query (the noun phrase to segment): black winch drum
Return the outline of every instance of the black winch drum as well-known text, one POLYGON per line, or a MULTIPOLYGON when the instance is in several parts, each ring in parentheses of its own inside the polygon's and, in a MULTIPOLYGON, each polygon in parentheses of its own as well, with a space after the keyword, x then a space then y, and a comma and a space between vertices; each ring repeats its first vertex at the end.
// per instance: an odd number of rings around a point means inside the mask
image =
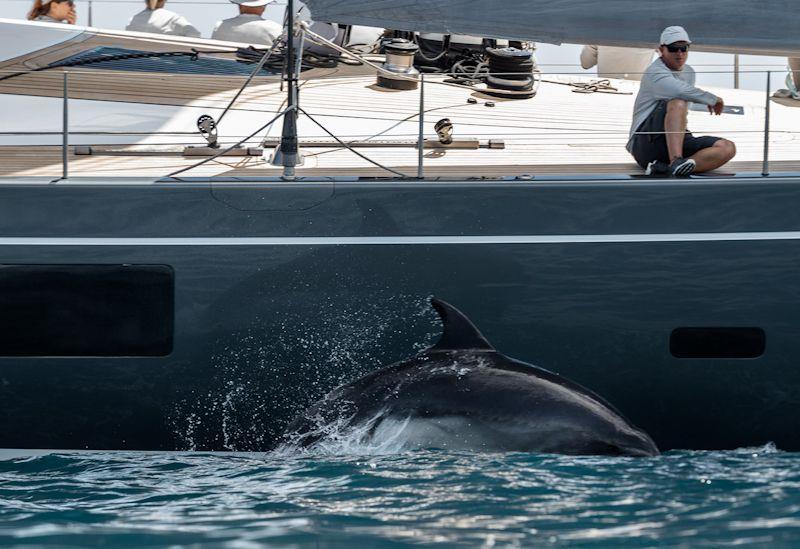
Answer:
POLYGON ((489 60, 489 75, 486 81, 488 89, 487 94, 520 99, 532 97, 535 93, 533 89, 534 77, 533 73, 535 65, 532 51, 524 50, 512 47, 506 48, 487 48, 486 52, 489 60), (503 91, 523 92, 522 93, 504 94, 503 91))

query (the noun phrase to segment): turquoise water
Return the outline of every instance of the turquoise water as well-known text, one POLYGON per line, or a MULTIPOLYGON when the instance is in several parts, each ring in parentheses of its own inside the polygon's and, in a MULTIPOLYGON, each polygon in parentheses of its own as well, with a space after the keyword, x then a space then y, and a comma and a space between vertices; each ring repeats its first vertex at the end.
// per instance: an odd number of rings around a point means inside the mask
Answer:
POLYGON ((740 544, 787 545, 800 542, 800 454, 781 452, 769 447, 723 452, 670 452, 658 458, 638 459, 515 454, 476 454, 433 451, 382 455, 171 454, 141 453, 65 453, 26 457, 0 457, 0 545, 73 546, 151 546, 180 545, 314 547, 394 547, 408 545, 524 547, 537 546, 715 546, 740 544))

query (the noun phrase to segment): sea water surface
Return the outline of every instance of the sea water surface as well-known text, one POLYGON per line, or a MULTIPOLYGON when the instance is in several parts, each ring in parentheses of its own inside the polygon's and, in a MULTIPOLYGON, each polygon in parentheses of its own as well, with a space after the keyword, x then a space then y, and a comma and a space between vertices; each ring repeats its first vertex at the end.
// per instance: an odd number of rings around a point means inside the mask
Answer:
POLYGON ((765 447, 721 452, 671 451, 657 458, 575 457, 518 453, 490 454, 423 451, 382 454, 354 451, 338 454, 240 454, 97 452, 53 453, 24 457, 9 451, 0 454, 0 545, 71 546, 121 546, 338 547, 459 546, 512 547, 549 546, 665 546, 786 545, 800 543, 800 455, 765 447))

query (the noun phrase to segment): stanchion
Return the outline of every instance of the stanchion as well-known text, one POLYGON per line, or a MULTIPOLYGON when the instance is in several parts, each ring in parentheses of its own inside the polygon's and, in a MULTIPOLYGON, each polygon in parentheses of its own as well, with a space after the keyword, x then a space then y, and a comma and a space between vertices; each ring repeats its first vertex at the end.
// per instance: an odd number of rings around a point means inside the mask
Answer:
POLYGON ((424 170, 423 166, 424 156, 424 74, 420 74, 419 77, 420 86, 419 105, 419 125, 418 148, 418 161, 417 178, 424 179, 424 170))
POLYGON ((63 105, 62 110, 63 114, 62 137, 62 179, 68 179, 68 150, 69 142, 68 138, 69 132, 68 105, 68 72, 63 72, 63 105))
POLYGON ((771 96, 770 98, 771 76, 771 71, 767 71, 766 86, 765 120, 764 133, 764 138, 762 176, 766 176, 769 175, 769 134, 770 112, 771 96))

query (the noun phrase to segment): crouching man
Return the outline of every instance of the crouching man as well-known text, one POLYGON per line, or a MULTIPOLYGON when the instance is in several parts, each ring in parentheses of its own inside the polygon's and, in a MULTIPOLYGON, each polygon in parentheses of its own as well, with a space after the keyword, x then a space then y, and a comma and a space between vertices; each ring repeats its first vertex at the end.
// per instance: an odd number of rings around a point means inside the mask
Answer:
POLYGON ((662 31, 659 50, 660 56, 645 71, 635 103, 630 138, 626 147, 647 175, 666 175, 685 177, 694 172, 703 172, 713 170, 723 165, 733 158, 736 152, 735 144, 728 140, 711 136, 694 137, 687 129, 687 118, 690 101, 707 105, 709 112, 718 115, 722 113, 724 105, 723 99, 695 87, 695 71, 686 63, 691 42, 687 33, 681 26, 671 26, 662 31))

